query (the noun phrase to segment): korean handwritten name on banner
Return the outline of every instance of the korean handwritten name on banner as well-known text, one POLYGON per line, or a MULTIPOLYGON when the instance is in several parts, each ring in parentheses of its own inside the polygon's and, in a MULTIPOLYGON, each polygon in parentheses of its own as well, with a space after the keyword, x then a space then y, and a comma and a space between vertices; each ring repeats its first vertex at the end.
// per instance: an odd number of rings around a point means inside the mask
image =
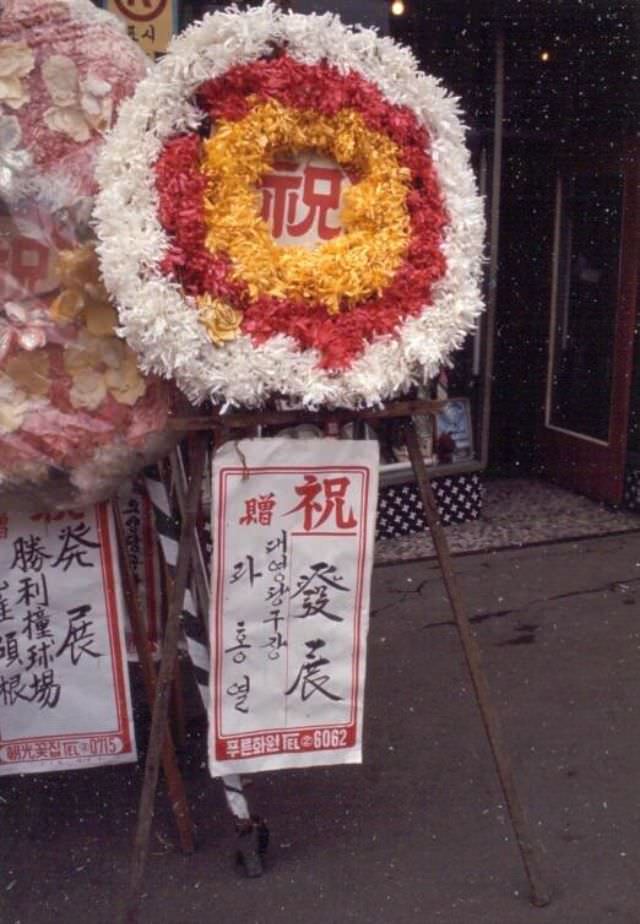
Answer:
MULTIPOLYGON (((153 657, 158 658, 160 654, 159 638, 160 634, 159 622, 161 593, 160 580, 160 566, 157 537, 151 503, 142 485, 135 483, 132 488, 118 496, 115 502, 119 504, 124 531, 125 551, 135 586, 139 608, 144 621, 148 645, 153 657)), ((138 661, 138 655, 135 645, 133 631, 125 610, 125 635, 127 656, 130 661, 138 661)))
POLYGON ((212 774, 360 761, 367 632, 377 490, 378 450, 377 441, 293 440, 280 438, 248 440, 224 446, 213 460, 213 562, 211 631, 211 684, 209 762, 212 774))
POLYGON ((86 510, 37 515, 0 513, 0 774, 38 772, 136 760, 120 603, 121 595, 110 511, 105 504, 86 510))

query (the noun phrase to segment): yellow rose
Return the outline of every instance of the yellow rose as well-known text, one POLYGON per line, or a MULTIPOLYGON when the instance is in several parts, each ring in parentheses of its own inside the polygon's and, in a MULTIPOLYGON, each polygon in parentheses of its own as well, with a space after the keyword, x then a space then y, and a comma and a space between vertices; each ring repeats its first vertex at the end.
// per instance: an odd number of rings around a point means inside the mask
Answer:
POLYGON ((90 244, 81 247, 59 252, 57 260, 57 271, 62 290, 50 307, 50 314, 55 321, 62 324, 78 319, 84 322, 90 334, 99 337, 111 336, 117 321, 117 314, 110 302, 108 294, 100 278, 98 259, 94 247, 90 244))
POLYGON ((146 388, 146 383, 139 371, 134 353, 127 347, 121 364, 116 368, 110 368, 105 375, 105 382, 110 392, 119 403, 131 406, 144 395, 146 388))
POLYGON ((146 382, 138 369, 135 355, 123 341, 111 336, 95 336, 83 330, 76 340, 67 345, 64 356, 65 369, 73 380, 70 396, 73 406, 96 410, 110 393, 120 404, 131 406, 143 396, 146 390, 146 382))
POLYGON ((242 319, 242 313, 221 301, 208 295, 197 297, 198 308, 200 312, 199 317, 213 343, 219 345, 234 340, 238 335, 242 319))

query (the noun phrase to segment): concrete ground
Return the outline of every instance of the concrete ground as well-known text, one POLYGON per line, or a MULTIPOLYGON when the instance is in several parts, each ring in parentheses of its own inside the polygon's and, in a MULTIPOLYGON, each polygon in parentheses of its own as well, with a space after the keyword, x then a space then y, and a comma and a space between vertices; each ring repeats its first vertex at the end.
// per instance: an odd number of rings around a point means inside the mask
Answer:
MULTIPOLYGON (((253 809, 267 816, 272 835, 267 874, 247 881, 233 865, 235 840, 219 784, 207 778, 200 730, 195 729, 184 758, 186 784, 198 825, 199 851, 185 858, 175 850, 172 820, 163 793, 158 802, 140 921, 144 924, 180 924, 197 921, 231 924, 327 924, 337 922, 408 924, 639 924, 640 916, 640 533, 630 534, 458 557, 456 564, 519 785, 540 849, 540 863, 554 899, 546 909, 530 907, 525 880, 435 561, 376 568, 370 638, 364 765, 257 775, 249 791, 253 809)), ((125 767, 0 780, 0 920, 3 924, 114 923, 127 874, 142 768, 125 767)))

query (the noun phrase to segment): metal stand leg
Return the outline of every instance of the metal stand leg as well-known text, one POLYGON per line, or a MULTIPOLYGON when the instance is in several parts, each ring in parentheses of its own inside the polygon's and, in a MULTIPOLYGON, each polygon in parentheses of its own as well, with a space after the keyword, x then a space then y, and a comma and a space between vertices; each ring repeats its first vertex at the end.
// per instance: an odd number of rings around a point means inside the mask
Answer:
POLYGON ((436 501, 420 449, 413 423, 405 425, 404 430, 407 447, 425 511, 425 518, 433 540, 450 604, 453 613, 481 715, 490 746, 529 884, 531 902, 541 908, 549 903, 550 897, 538 871, 535 851, 524 809, 518 797, 514 781, 510 758, 505 748, 498 719, 490 699, 489 690, 482 664, 480 650, 472 634, 453 569, 447 540, 439 518, 436 501))
POLYGON ((135 924, 138 918, 140 895, 147 855, 159 772, 160 758, 168 717, 169 702, 180 633, 180 617, 191 564, 194 540, 194 530, 199 505, 206 454, 205 441, 201 438, 196 437, 191 475, 173 588, 163 642, 162 657, 156 690, 142 792, 140 802, 129 886, 123 920, 127 924, 135 924))

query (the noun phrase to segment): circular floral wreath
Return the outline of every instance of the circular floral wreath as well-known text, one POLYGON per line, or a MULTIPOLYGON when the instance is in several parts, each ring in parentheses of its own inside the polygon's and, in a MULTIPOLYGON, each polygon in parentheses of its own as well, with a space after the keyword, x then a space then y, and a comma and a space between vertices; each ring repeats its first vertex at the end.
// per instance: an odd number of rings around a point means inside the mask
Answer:
POLYGON ((158 379, 141 377, 133 351, 113 331, 118 319, 101 279, 90 228, 95 156, 114 113, 147 70, 148 61, 115 17, 96 8, 89 0, 4 0, 0 24, 0 419, 0 510, 44 510, 76 508, 108 498, 130 475, 170 450, 178 436, 167 428, 172 389, 158 379))
POLYGON ((484 228, 482 205, 477 193, 455 101, 436 80, 420 73, 410 52, 370 30, 346 28, 335 16, 284 14, 268 2, 260 8, 213 13, 173 42, 167 55, 124 106, 103 151, 97 173, 101 188, 96 213, 104 280, 118 302, 122 333, 140 356, 146 368, 174 378, 191 399, 255 407, 275 394, 300 399, 307 405, 360 406, 390 399, 434 374, 473 326, 481 307, 479 284, 484 228), (273 239, 258 207, 258 186, 282 154, 316 151, 333 159, 352 180, 341 204, 342 233, 310 250, 300 246, 281 246, 273 239))

